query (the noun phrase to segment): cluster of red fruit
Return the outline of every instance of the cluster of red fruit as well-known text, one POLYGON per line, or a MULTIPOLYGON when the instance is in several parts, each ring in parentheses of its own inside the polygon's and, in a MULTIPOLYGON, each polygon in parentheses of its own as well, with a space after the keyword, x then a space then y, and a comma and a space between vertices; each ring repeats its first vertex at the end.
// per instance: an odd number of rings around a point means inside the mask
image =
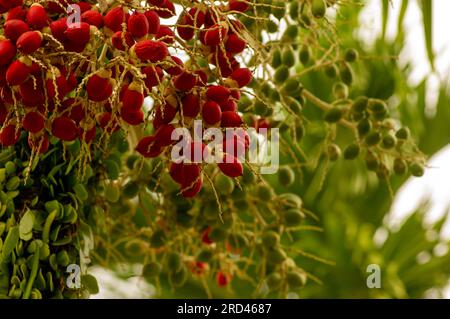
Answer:
MULTIPOLYGON (((174 27, 163 25, 160 20, 175 17, 175 5, 169 0, 149 0, 147 7, 126 7, 118 4, 102 10, 96 3, 63 0, 42 2, 29 5, 20 0, 0 0, 0 11, 6 16, 0 40, 0 144, 4 146, 15 145, 23 131, 28 132, 29 145, 37 154, 48 151, 50 135, 64 141, 80 140, 89 144, 97 137, 97 131, 108 134, 129 126, 142 126, 152 122, 154 134, 140 139, 136 150, 147 158, 170 152, 172 130, 181 126, 189 128, 192 119, 201 118, 205 127, 241 127, 243 122, 237 111, 237 102, 241 97, 240 89, 252 82, 252 74, 248 68, 241 67, 235 56, 245 51, 247 43, 241 36, 243 25, 233 17, 233 13, 246 11, 249 7, 246 1, 232 0, 222 7, 208 8, 205 4, 197 3, 183 11, 174 27), (74 21, 65 11, 69 4, 76 4, 81 12, 81 21, 74 21), (154 107, 147 117, 143 108, 144 99, 149 96, 155 99, 154 107), (207 66, 200 67, 194 58, 199 55, 208 59, 207 66), (184 63, 176 53, 191 57, 189 63, 184 63)), ((194 197, 202 188, 201 163, 185 163, 171 164, 171 177, 181 185, 183 196, 194 197)), ((229 177, 242 176, 243 168, 235 154, 224 154, 226 161, 218 166, 229 177)), ((248 144, 248 139, 237 136, 231 142, 248 144)), ((193 143, 193 148, 206 146, 193 143)))

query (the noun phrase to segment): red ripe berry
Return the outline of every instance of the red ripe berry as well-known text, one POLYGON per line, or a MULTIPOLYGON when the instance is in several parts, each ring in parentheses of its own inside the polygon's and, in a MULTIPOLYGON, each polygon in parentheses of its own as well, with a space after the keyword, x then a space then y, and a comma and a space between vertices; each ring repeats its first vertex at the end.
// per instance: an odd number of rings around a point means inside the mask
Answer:
POLYGON ((67 17, 66 19, 65 17, 58 20, 54 21, 50 23, 50 29, 53 37, 62 42, 67 39, 66 38, 65 32, 67 29, 67 17))
POLYGON ((217 25, 212 26, 209 30, 208 29, 204 35, 204 43, 209 46, 216 46, 223 42, 224 42, 226 36, 228 31, 223 25, 215 24, 217 25))
POLYGON ((249 9, 249 5, 247 1, 239 0, 229 0, 228 7, 230 11, 235 11, 244 12, 248 10, 249 9))
POLYGON ((201 275, 205 273, 208 264, 203 262, 197 261, 191 265, 191 272, 195 275, 201 275))
POLYGON ((49 20, 47 13, 43 6, 35 3, 29 9, 27 13, 26 19, 28 24, 32 27, 37 30, 41 29, 47 25, 49 20))
POLYGON ((241 97, 241 94, 240 90, 236 89, 232 89, 231 92, 231 97, 238 101, 239 101, 241 97))
POLYGON ((252 80, 253 76, 251 72, 248 68, 241 68, 234 70, 230 77, 237 83, 240 88, 241 88, 248 85, 252 80))
POLYGON ((225 43, 225 48, 227 52, 235 54, 241 53, 246 47, 247 43, 236 34, 229 34, 225 43))
POLYGON ((167 68, 165 71, 169 74, 173 76, 179 75, 183 72, 183 68, 184 66, 183 61, 179 58, 175 56, 171 56, 171 58, 174 63, 174 65, 167 68))
POLYGON ((177 31, 180 37, 185 40, 188 41, 192 39, 194 35, 195 31, 193 27, 194 23, 194 19, 191 15, 184 13, 180 15, 180 16, 177 23, 177 31))
POLYGON ((220 271, 219 271, 216 278, 217 282, 220 287, 224 287, 228 285, 230 280, 230 275, 224 273, 220 271))
POLYGON ((10 124, 6 126, 0 131, 0 144, 3 146, 11 146, 15 144, 16 144, 20 137, 20 131, 16 129, 16 125, 10 124))
POLYGON ((164 124, 159 127, 155 133, 155 138, 160 146, 163 147, 171 145, 174 141, 172 139, 172 133, 175 129, 175 126, 171 124, 164 124))
POLYGON ((201 190, 203 185, 201 178, 194 183, 192 184, 181 184, 182 193, 183 197, 188 198, 192 198, 196 196, 201 190))
POLYGON ((80 1, 80 2, 77 3, 77 4, 80 8, 81 13, 83 13, 91 9, 92 9, 92 4, 91 4, 87 2, 80 1))
POLYGON ((16 54, 16 48, 13 43, 9 40, 0 40, 0 65, 7 65, 12 61, 16 54))
POLYGON ((228 53, 228 51, 225 55, 220 51, 215 55, 213 55, 211 63, 214 64, 219 67, 222 77, 226 77, 230 76, 235 69, 239 68, 239 62, 233 57, 232 53, 228 53))
POLYGON ((222 145, 222 151, 235 157, 239 159, 240 159, 245 155, 246 147, 245 143, 244 143, 243 139, 239 138, 240 137, 235 135, 231 137, 226 137, 222 145))
POLYGON ((139 38, 143 37, 148 34, 150 28, 149 27, 149 22, 147 18, 144 14, 138 13, 131 15, 128 21, 128 29, 131 34, 136 38, 139 38))
POLYGON ((142 106, 144 102, 144 98, 143 89, 141 85, 136 82, 132 82, 125 90, 123 96, 122 102, 124 108, 131 111, 136 112, 141 109, 142 106))
POLYGON ((127 31, 124 36, 122 36, 123 32, 124 31, 117 31, 111 38, 111 40, 113 47, 121 51, 125 51, 127 47, 128 48, 129 48, 133 46, 135 42, 131 33, 127 31), (124 42, 126 44, 126 48, 124 44, 124 42))
POLYGON ((163 6, 163 4, 165 0, 148 0, 149 3, 155 6, 160 7, 162 4, 163 6))
POLYGON ((180 184, 183 182, 183 169, 184 163, 178 163, 172 162, 169 169, 169 174, 175 182, 176 182, 180 184))
POLYGON ((231 93, 230 89, 226 87, 221 85, 216 85, 218 86, 212 86, 208 87, 206 95, 208 99, 212 100, 220 104, 225 103, 229 98, 231 94, 231 93))
POLYGON ((140 140, 136 148, 137 151, 143 156, 147 158, 149 158, 156 157, 162 153, 162 148, 158 145, 156 144, 155 137, 153 136, 146 136, 140 140))
POLYGON ((11 19, 13 20, 8 20, 4 25, 4 33, 6 37, 13 41, 16 41, 20 36, 22 34, 28 31, 29 31, 29 26, 24 21, 16 19, 11 19))
POLYGON ((218 164, 219 169, 227 176, 232 177, 230 178, 235 178, 243 175, 243 166, 236 157, 230 154, 225 153, 223 160, 223 162, 218 164))
POLYGON ((39 113, 34 111, 33 111, 26 113, 22 120, 22 125, 25 130, 31 133, 37 133, 44 129, 45 121, 44 117, 39 113))
POLYGON ((96 128, 95 124, 90 128, 86 128, 84 129, 80 127, 78 135, 80 139, 81 140, 85 141, 87 143, 91 142, 95 137, 96 135, 96 128))
POLYGON ((142 73, 146 75, 146 77, 144 81, 148 89, 150 89, 153 87, 158 85, 162 80, 164 75, 162 70, 160 67, 156 66, 148 66, 143 68, 142 69, 142 73))
POLYGON ((96 102, 101 102, 107 100, 112 94, 113 89, 109 77, 111 73, 105 72, 101 72, 90 77, 88 81, 86 86, 86 90, 88 94, 89 99, 96 102))
POLYGON ((6 21, 13 20, 11 19, 16 19, 24 21, 26 20, 27 11, 21 6, 17 6, 13 8, 9 9, 6 17, 6 21))
POLYGON ((81 15, 81 17, 82 21, 94 26, 95 26, 100 29, 103 25, 103 16, 97 11, 93 10, 89 10, 85 12, 81 15))
POLYGON ((26 64, 19 60, 15 60, 15 61, 11 63, 6 73, 6 79, 9 85, 12 86, 20 85, 26 81, 30 73, 30 69, 26 64))
POLYGON ((90 26, 88 23, 84 22, 79 22, 81 23, 73 23, 69 25, 65 32, 65 37, 73 43, 79 45, 84 45, 88 43, 90 39, 90 26))
POLYGON ((230 99, 224 103, 220 104, 220 105, 222 112, 226 112, 230 111, 232 112, 236 112, 238 108, 237 104, 234 100, 230 99))
POLYGON ((78 136, 78 128, 76 124, 73 120, 66 116, 62 116, 55 118, 52 123, 52 135, 64 141, 71 141, 75 140, 78 136))
POLYGON ((53 13, 62 14, 66 12, 64 8, 67 8, 68 4, 70 3, 69 0, 52 0, 56 2, 48 2, 46 5, 47 9, 51 14, 53 13))
POLYGON ((122 23, 125 22, 126 18, 125 12, 124 12, 123 8, 119 6, 112 9, 105 15, 104 20, 104 25, 109 29, 114 32, 116 32, 122 30, 122 23))
POLYGON ((3 102, 4 101, 0 101, 0 125, 3 125, 9 113, 9 112, 6 106, 3 102))
POLYGON ((268 120, 264 118, 261 118, 254 121, 253 126, 257 131, 260 129, 270 129, 271 127, 271 126, 268 120))
POLYGON ((200 110, 200 102, 198 96, 195 94, 191 93, 182 98, 182 106, 183 116, 195 118, 198 114, 200 110))
POLYGON ((17 41, 17 49, 23 53, 26 54, 30 54, 34 52, 40 48, 42 44, 42 40, 43 38, 41 32, 37 31, 27 31, 20 36, 17 41))
POLYGON ((196 163, 200 163, 209 159, 210 153, 209 149, 207 148, 205 144, 200 141, 194 141, 188 143, 186 151, 186 154, 183 154, 185 160, 191 162, 196 163))
POLYGON ((173 82, 176 89, 183 92, 187 92, 193 89, 196 84, 197 80, 196 76, 188 71, 185 71, 181 73, 181 74, 174 78, 173 82))
POLYGON ((36 105, 45 102, 45 96, 43 92, 43 88, 42 81, 38 81, 37 85, 35 87, 33 79, 29 78, 27 81, 20 85, 19 90, 19 92, 23 100, 23 102, 28 102, 34 106, 38 106, 36 105))
POLYGON ((203 119, 207 124, 212 125, 213 125, 220 122, 221 121, 222 113, 219 104, 213 101, 207 101, 203 106, 202 115, 203 119))
POLYGON ((29 133, 28 140, 28 144, 31 149, 38 154, 43 154, 47 152, 49 148, 49 138, 47 134, 38 135, 30 134, 29 133))
POLYGON ((170 123, 175 117, 177 113, 177 109, 169 103, 166 100, 166 103, 162 106, 157 107, 155 114, 155 119, 154 121, 166 124, 170 123))
POLYGON ((121 109, 121 116, 123 120, 129 124, 134 126, 143 123, 144 119, 144 112, 140 109, 136 110, 129 107, 124 107, 124 105, 121 109))
POLYGON ((98 116, 98 121, 99 125, 102 129, 107 131, 108 133, 112 133, 118 130, 119 128, 119 126, 116 120, 112 118, 112 114, 109 112, 104 112, 98 116))
POLYGON ((148 34, 152 34, 155 35, 159 31, 160 25, 160 19, 157 13, 154 11, 148 10, 150 11, 146 11, 144 14, 148 20, 149 28, 148 34))
POLYGON ((55 89, 55 85, 52 77, 48 78, 46 82, 47 94, 49 98, 50 99, 54 99, 56 96, 56 92, 58 92, 58 97, 61 101, 62 100, 66 94, 70 92, 68 83, 64 75, 60 74, 62 75, 57 76, 55 80, 56 84, 57 90, 55 89))
POLYGON ((221 125, 223 127, 229 127, 227 128, 235 127, 239 127, 241 126, 243 122, 239 114, 233 111, 224 111, 226 112, 222 112, 221 125))
POLYGON ((169 0, 164 0, 162 4, 157 7, 161 8, 162 9, 157 9, 155 10, 160 17, 166 19, 173 17, 175 14, 175 7, 173 3, 169 0))
POLYGON ((203 231, 201 239, 203 243, 207 244, 209 245, 213 243, 213 241, 209 238, 209 234, 210 234, 212 229, 209 226, 203 231))
POLYGON ((200 28, 205 22, 205 12, 200 9, 196 7, 192 7, 188 12, 188 16, 194 21, 194 25, 196 28, 200 28))
POLYGON ((175 35, 171 28, 167 26, 163 25, 161 25, 156 35, 155 34, 155 38, 165 43, 170 44, 174 43, 175 39, 175 35))
POLYGON ((149 61, 153 63, 161 61, 165 59, 169 54, 168 48, 164 43, 160 41, 146 40, 141 40, 134 46, 134 50, 138 58, 143 61, 149 61))
POLYGON ((203 86, 205 86, 207 84, 208 78, 206 73, 202 70, 195 70, 194 73, 198 76, 197 80, 197 84, 203 86))

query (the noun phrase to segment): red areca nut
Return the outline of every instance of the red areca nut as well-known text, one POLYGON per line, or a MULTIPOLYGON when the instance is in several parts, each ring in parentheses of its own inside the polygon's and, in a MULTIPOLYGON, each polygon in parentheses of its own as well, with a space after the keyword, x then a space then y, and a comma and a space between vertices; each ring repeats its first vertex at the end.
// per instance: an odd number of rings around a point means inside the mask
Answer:
POLYGON ((86 86, 86 90, 88 94, 89 99, 96 102, 101 102, 107 100, 111 96, 113 89, 111 82, 111 71, 107 70, 102 70, 90 77, 88 81, 86 86))
POLYGON ((241 88, 248 85, 252 80, 253 76, 251 72, 248 68, 239 68, 235 70, 234 70, 230 77, 231 79, 235 81, 238 87, 241 88))
POLYGON ((221 104, 220 105, 222 112, 229 112, 227 111, 235 112, 238 110, 238 106, 236 102, 232 99, 228 99, 227 101, 221 104))
POLYGON ((222 112, 221 122, 221 126, 226 128, 239 127, 243 124, 243 122, 239 114, 233 111, 224 111, 226 112, 222 112))
POLYGON ((221 121, 222 113, 220 107, 220 105, 214 101, 206 101, 203 106, 202 113, 203 120, 208 124, 210 125, 214 125, 220 122, 221 121))
POLYGON ((128 47, 129 48, 133 46, 135 42, 131 33, 127 31, 124 34, 123 31, 116 31, 111 38, 111 42, 113 47, 121 51, 125 51, 128 47))
POLYGON ((11 86, 14 86, 19 85, 25 82, 30 74, 30 72, 31 60, 27 59, 28 58, 21 57, 21 58, 12 62, 8 68, 6 72, 6 79, 7 83, 11 86))
POLYGON ((187 41, 191 40, 194 36, 195 32, 194 25, 194 17, 189 14, 190 13, 183 12, 180 16, 177 23, 177 31, 180 37, 185 40, 187 41))
POLYGON ((175 35, 171 28, 165 25, 161 25, 158 31, 155 36, 155 38, 167 44, 171 44, 174 43, 175 39, 175 35))
POLYGON ((198 95, 194 94, 195 93, 191 93, 186 95, 186 96, 182 98, 181 104, 183 116, 188 117, 195 118, 198 114, 200 111, 200 101, 198 95))
POLYGON ((159 8, 155 10, 158 15, 162 18, 167 19, 173 17, 175 14, 175 7, 173 3, 169 0, 164 0, 161 5, 158 6, 159 8))
POLYGON ((216 278, 217 282, 220 287, 224 287, 228 285, 231 279, 231 276, 228 274, 226 274, 221 271, 219 271, 216 278))
POLYGON ((49 19, 46 11, 42 5, 40 4, 35 3, 33 4, 32 4, 28 11, 26 16, 26 20, 29 25, 36 30, 39 30, 47 26, 49 19))
POLYGON ((156 144, 155 137, 153 136, 146 136, 140 140, 136 148, 137 151, 143 156, 147 158, 157 157, 158 155, 162 153, 162 148, 158 145, 156 144))
POLYGON ((37 133, 43 130, 45 125, 45 119, 43 115, 38 112, 34 111, 33 111, 26 113, 22 120, 22 123, 23 129, 31 133, 37 133))
POLYGON ((230 89, 224 86, 220 85, 213 85, 208 87, 206 94, 207 98, 216 102, 220 104, 226 102, 229 98, 231 94, 231 93, 230 89))
POLYGON ((103 20, 104 24, 104 26, 113 32, 121 31, 122 29, 122 23, 124 23, 126 19, 126 15, 125 12, 122 7, 119 6, 112 9, 108 11, 103 20))
POLYGON ((149 90, 153 87, 158 85, 162 80, 164 75, 162 69, 158 66, 148 66, 141 69, 142 73, 147 76, 144 80, 144 81, 146 85, 149 90))
POLYGON ((93 10, 89 10, 81 14, 82 23, 83 22, 85 22, 98 28, 99 30, 103 25, 103 16, 97 11, 93 10))
MULTIPOLYGON (((16 19, 24 21, 26 20, 27 10, 25 9, 21 6, 16 6, 16 7, 9 9, 7 13, 5 21, 10 21, 8 20, 16 19)), ((5 0, 7 1, 9 0, 5 0)))
POLYGON ((165 59, 169 54, 168 48, 164 43, 160 41, 146 40, 141 40, 133 46, 132 50, 139 59, 143 61, 149 61, 153 63, 161 61, 165 59))
POLYGON ((5 40, 7 39, 1 40, 0 38, 0 65, 8 65, 13 60, 15 56, 17 51, 15 45, 9 40, 5 40))
POLYGON ((174 78, 173 82, 176 89, 183 92, 187 92, 193 89, 195 86, 197 82, 197 77, 192 73, 187 71, 183 71, 182 73, 174 78))
POLYGON ((231 33, 233 34, 228 35, 227 39, 225 43, 225 49, 228 53, 237 54, 243 52, 246 47, 247 43, 235 33, 231 33))
POLYGON ((79 22, 81 23, 73 23, 69 25, 64 33, 67 39, 76 45, 85 45, 89 42, 90 38, 90 26, 88 23, 84 22, 79 22))
POLYGON ((15 144, 16 144, 20 137, 20 131, 16 130, 16 125, 12 124, 8 124, 8 125, 2 128, 0 132, 0 144, 3 146, 11 146, 15 144))
POLYGON ((65 31, 67 30, 67 19, 68 18, 64 17, 50 23, 50 28, 52 36, 61 42, 65 41, 66 39, 65 31))
POLYGON ((184 66, 183 61, 179 58, 175 56, 172 56, 170 57, 174 64, 169 67, 165 68, 165 71, 169 74, 173 76, 180 75, 183 71, 184 66))
POLYGON ((134 126, 143 123, 145 117, 144 112, 140 109, 136 110, 129 107, 122 107, 121 110, 121 116, 123 120, 129 124, 134 126))
POLYGON ((136 38, 141 38, 145 36, 149 33, 150 28, 149 26, 149 22, 147 18, 144 14, 140 13, 133 13, 128 20, 128 31, 136 38))
POLYGON ((250 6, 249 5, 247 0, 229 0, 228 5, 228 9, 231 11, 235 11, 244 12, 248 10, 250 6))
POLYGON ((64 141, 71 141, 75 140, 78 136, 78 128, 76 124, 73 120, 66 116, 59 116, 53 120, 51 128, 52 135, 64 141))
POLYGON ((143 89, 142 85, 140 83, 133 81, 125 90, 123 94, 122 102, 123 104, 123 108, 136 112, 136 111, 140 110, 144 102, 144 98, 143 89))
POLYGON ((235 178, 243 175, 243 166, 236 157, 231 154, 225 153, 223 158, 223 162, 218 164, 219 169, 227 176, 232 177, 230 178, 235 178))
POLYGON ((62 101, 66 94, 70 92, 70 90, 68 82, 66 78, 58 69, 54 68, 53 73, 53 74, 49 71, 47 74, 46 86, 48 98, 52 100, 56 97, 56 93, 58 93, 58 99, 62 101), (56 89, 55 86, 55 82, 56 84, 56 89))
POLYGON ((148 34, 155 35, 159 31, 160 25, 160 18, 156 12, 151 10, 144 12, 144 14, 146 17, 148 21, 149 27, 148 34))
POLYGON ((21 35, 26 32, 29 31, 29 26, 24 21, 16 19, 13 19, 6 21, 4 25, 4 33, 7 38, 13 41, 16 41, 20 36, 21 35))
POLYGON ((155 134, 155 138, 158 142, 158 143, 161 147, 165 147, 170 145, 174 142, 172 139, 172 133, 175 129, 175 126, 171 124, 163 124, 156 130, 155 134))
POLYGON ((38 31, 27 31, 20 35, 16 42, 18 50, 25 54, 31 54, 33 53, 41 47, 43 38, 42 33, 38 31))
POLYGON ((228 26, 226 23, 222 22, 223 23, 213 25, 212 27, 208 29, 204 35, 204 43, 209 46, 217 46, 221 43, 225 41, 225 38, 228 32, 228 26))

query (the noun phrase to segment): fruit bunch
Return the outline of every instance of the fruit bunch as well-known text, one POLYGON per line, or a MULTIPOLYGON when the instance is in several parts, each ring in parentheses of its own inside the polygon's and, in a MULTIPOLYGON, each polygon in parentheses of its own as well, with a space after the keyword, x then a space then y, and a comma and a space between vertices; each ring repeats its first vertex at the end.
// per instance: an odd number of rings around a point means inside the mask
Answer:
MULTIPOLYGON (((86 145, 92 144, 98 129, 105 138, 119 129, 140 131, 136 148, 144 157, 154 157, 171 152, 173 130, 178 127, 190 129, 193 119, 201 118, 205 127, 219 127, 224 128, 241 127, 242 120, 236 109, 241 90, 252 81, 252 72, 238 62, 238 57, 247 47, 247 42, 242 35, 243 26, 231 13, 248 10, 249 5, 241 1, 231 1, 226 7, 210 8, 204 4, 193 4, 180 15, 176 27, 165 26, 160 20, 175 16, 175 7, 171 1, 152 1, 147 7, 135 6, 133 2, 125 6, 113 2, 102 10, 100 6, 87 2, 74 3, 80 11, 80 21, 75 21, 64 11, 70 1, 61 0, 30 4, 22 1, 5 2, 4 36, 0 39, 1 71, 1 121, 0 142, 3 146, 15 145, 21 131, 29 132, 29 145, 35 153, 45 153, 48 149, 48 139, 53 136, 63 141, 81 140, 86 145), (143 108, 145 98, 151 98, 154 102, 151 110, 143 108), (150 126, 154 134, 144 136, 141 128, 150 126), (199 54, 205 58, 199 61, 199 54)), ((184 163, 171 167, 172 176, 181 186, 184 196, 193 197, 201 190, 202 182, 200 161, 193 164, 190 156, 185 156, 186 169, 184 163)), ((219 168, 233 178, 242 174, 242 164, 231 154, 222 154, 228 160, 219 168)), ((200 143, 192 148, 201 147, 206 147, 200 143)), ((244 138, 236 137, 234 143, 244 138)))
POLYGON ((388 116, 391 107, 384 101, 361 94, 355 74, 364 60, 356 50, 346 48, 336 39, 326 13, 339 6, 332 0, 194 1, 151 0, 147 1, 53 1, 0 1, 3 31, 0 40, 0 142, 11 154, 18 173, 5 174, 6 213, 0 216, 2 267, 1 293, 10 297, 86 296, 85 291, 95 292, 92 276, 86 276, 82 290, 70 290, 63 283, 65 262, 79 264, 78 241, 87 238, 84 229, 89 229, 94 239, 93 263, 109 268, 123 261, 143 263, 143 277, 162 289, 201 283, 209 298, 234 289, 252 289, 248 295, 285 297, 315 277, 302 268, 298 256, 326 261, 295 246, 305 231, 317 230, 311 213, 295 189, 306 166, 337 161, 342 156, 349 160, 364 156, 368 168, 387 181, 392 172, 403 175, 408 169, 416 176, 423 174, 424 157, 417 149, 408 130, 388 116), (250 129, 279 129, 281 137, 282 166, 275 181, 260 174, 260 164, 245 160, 251 138, 250 129), (207 131, 211 127, 223 132, 228 129, 242 129, 220 141, 218 148, 210 146, 207 131), (179 140, 171 138, 178 130, 205 137, 199 140, 186 138, 177 161, 172 156, 180 147, 179 140), (310 78, 324 78, 331 83, 328 96, 319 96, 310 78), (302 148, 313 144, 320 148, 319 152, 304 155, 302 148), (17 184, 12 177, 19 177, 19 192, 8 189, 17 184), (27 184, 26 180, 35 180, 35 186, 27 184), (224 159, 216 164, 211 158, 224 159), (196 127, 196 120, 202 120, 200 127, 196 127))

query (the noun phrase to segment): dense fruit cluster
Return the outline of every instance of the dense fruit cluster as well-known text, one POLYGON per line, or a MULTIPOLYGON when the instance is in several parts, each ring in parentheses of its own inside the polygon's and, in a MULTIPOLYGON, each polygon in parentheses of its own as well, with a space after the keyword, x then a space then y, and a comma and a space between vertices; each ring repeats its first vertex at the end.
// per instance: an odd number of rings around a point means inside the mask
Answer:
POLYGON ((123 261, 144 263, 143 276, 160 289, 202 283, 207 296, 215 296, 232 289, 251 289, 254 296, 285 296, 315 277, 301 268, 297 255, 327 262, 294 246, 305 230, 317 230, 317 226, 308 224, 305 217, 315 215, 308 211, 299 195, 291 193, 306 162, 299 145, 312 137, 321 150, 317 160, 355 159, 364 155, 368 168, 386 180, 392 171, 401 175, 408 170, 417 177, 423 174, 424 158, 416 148, 408 131, 390 119, 388 103, 377 99, 362 97, 353 88, 356 77, 352 66, 360 60, 359 53, 330 41, 335 35, 326 17, 327 8, 336 7, 336 1, 327 0, 201 1, 148 0, 144 4, 133 1, 75 2, 81 10, 81 21, 73 21, 66 11, 69 0, 39 1, 0 1, 0 10, 4 16, 3 33, 0 39, 0 144, 15 150, 10 160, 0 161, 5 167, 5 179, 1 184, 0 236, 1 266, 0 294, 10 297, 83 297, 96 290, 92 277, 86 275, 81 289, 71 290, 64 285, 64 267, 69 263, 80 264, 79 243, 88 237, 82 230, 90 228, 96 245, 91 257, 94 262, 108 268, 123 261), (245 151, 249 146, 249 134, 237 134, 223 140, 221 150, 211 149, 207 140, 188 140, 180 162, 173 161, 171 155, 177 141, 170 138, 175 129, 184 128, 193 136, 211 128, 249 128, 279 128, 282 135, 281 150, 285 155, 276 182, 259 175, 259 164, 249 163, 236 152, 227 152, 228 144, 245 151), (326 75, 333 83, 331 95, 320 98, 314 94, 314 85, 305 79, 312 75, 326 75), (207 164, 209 155, 228 160, 218 164, 207 164), (201 132, 194 132, 194 120, 202 119, 201 132), (276 193, 273 187, 278 181, 285 193, 276 193), (323 130, 321 139, 317 139, 317 126, 323 130), (338 145, 349 144, 342 153, 338 145))
MULTIPOLYGON (((177 127, 190 127, 193 119, 202 118, 205 127, 240 127, 243 121, 237 112, 240 90, 252 81, 252 72, 238 62, 238 55, 246 49, 247 43, 241 35, 244 26, 229 13, 248 10, 249 6, 244 2, 231 0, 228 6, 213 9, 203 4, 195 4, 183 11, 175 28, 162 24, 161 20, 175 16, 175 7, 171 1, 155 1, 147 8, 113 4, 102 11, 98 6, 85 2, 78 3, 81 13, 81 21, 73 21, 63 9, 69 2, 64 0, 60 4, 50 1, 39 4, 7 3, 4 27, 4 38, 0 39, 1 71, 1 122, 0 143, 4 146, 15 145, 22 129, 29 133, 29 144, 35 153, 46 153, 50 135, 65 141, 80 140, 87 144, 92 143, 98 129, 106 136, 119 129, 130 130, 151 124, 154 134, 139 138, 136 150, 146 157, 155 157, 163 153, 170 153, 172 131, 177 127), (143 107, 146 96, 154 100, 151 112, 143 107), (205 58, 199 62, 200 54, 205 58)), ((180 183, 184 196, 191 197, 197 194, 202 187, 201 168, 198 163, 187 166, 171 167, 171 171, 180 170, 172 176, 180 183)), ((242 173, 242 164, 230 154, 225 155, 230 162, 219 166, 225 174, 235 177, 242 173)))

